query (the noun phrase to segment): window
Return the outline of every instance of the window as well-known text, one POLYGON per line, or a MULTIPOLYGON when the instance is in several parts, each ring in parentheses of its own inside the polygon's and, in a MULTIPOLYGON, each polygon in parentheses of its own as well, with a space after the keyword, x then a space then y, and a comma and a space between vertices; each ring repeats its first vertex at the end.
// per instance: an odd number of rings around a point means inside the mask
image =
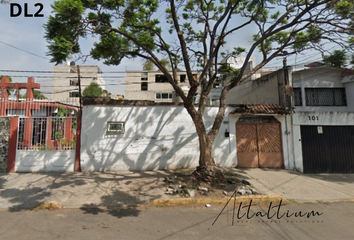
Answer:
POLYGON ((172 99, 172 93, 156 93, 156 99, 172 99))
POLYGON ((142 72, 141 75, 141 81, 147 81, 148 79, 148 72, 142 72))
POLYGON ((307 88, 305 89, 306 101, 306 105, 309 106, 346 106, 346 99, 345 88, 307 88))
POLYGON ((79 96, 79 92, 77 91, 72 91, 74 92, 69 92, 69 97, 74 98, 80 97, 79 96))
POLYGON ((158 83, 163 83, 168 82, 168 80, 166 76, 162 75, 156 75, 155 78, 155 82, 158 83))
POLYGON ((302 99, 301 88, 293 88, 293 93, 294 105, 297 106, 302 106, 302 99))
POLYGON ((124 129, 124 122, 108 122, 107 125, 107 132, 105 132, 109 135, 123 134, 125 130, 124 129))
POLYGON ((185 83, 186 77, 185 73, 184 75, 180 75, 180 81, 181 83, 185 83))
POLYGON ((148 89, 148 83, 146 82, 142 82, 141 85, 141 91, 147 91, 148 89))
POLYGON ((70 80, 70 86, 78 86, 78 80, 76 79, 74 80, 70 80))

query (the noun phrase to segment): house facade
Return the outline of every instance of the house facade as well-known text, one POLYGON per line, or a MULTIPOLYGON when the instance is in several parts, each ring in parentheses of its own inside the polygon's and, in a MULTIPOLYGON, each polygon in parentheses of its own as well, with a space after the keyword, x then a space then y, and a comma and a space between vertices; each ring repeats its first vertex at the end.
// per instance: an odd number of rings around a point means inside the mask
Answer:
POLYGON ((236 120, 235 124, 235 128, 237 159, 237 167, 242 168, 278 168, 293 169, 293 153, 291 131, 291 115, 292 111, 291 102, 291 93, 292 69, 289 67, 271 73, 254 80, 250 79, 231 89, 225 102, 234 108, 231 112, 236 120))
MULTIPOLYGON (((182 103, 167 103, 152 101, 141 101, 93 99, 84 99, 82 127, 86 130, 81 134, 81 170, 86 171, 144 170, 163 169, 190 168, 198 165, 199 157, 199 142, 193 121, 184 107, 182 103)), ((231 94, 241 98, 229 100, 224 119, 214 144, 213 151, 216 164, 223 167, 260 167, 293 169, 293 154, 291 146, 292 140, 290 135, 291 123, 290 110, 286 107, 291 98, 291 92, 286 93, 287 86, 291 80, 291 69, 282 69, 272 74, 239 86, 232 90, 231 94)), ((210 106, 206 109, 204 119, 207 128, 211 128, 219 107, 210 106)))
MULTIPOLYGON (((79 103, 79 95, 78 68, 73 61, 65 65, 58 65, 53 67, 52 97, 53 100, 58 101, 66 102, 71 104, 75 103, 77 106, 79 103)), ((103 89, 105 89, 105 82, 102 76, 102 72, 98 66, 92 65, 80 65, 79 68, 80 73, 81 91, 81 95, 85 87, 89 86, 91 82, 95 82, 103 89)))
POLYGON ((293 133, 295 169, 301 172, 308 173, 354 173, 354 167, 354 84, 354 78, 353 71, 345 69, 334 68, 325 66, 320 66, 293 72, 293 88, 295 111, 292 121, 293 123, 293 133))
MULTIPOLYGON (((175 102, 179 101, 179 98, 175 92, 172 86, 162 72, 156 71, 126 71, 126 78, 125 99, 132 100, 146 100, 158 102, 175 102)), ((177 72, 177 80, 180 87, 188 93, 189 87, 189 81, 185 72, 177 72)), ((197 72, 193 72, 193 76, 196 80, 198 76, 197 72)))

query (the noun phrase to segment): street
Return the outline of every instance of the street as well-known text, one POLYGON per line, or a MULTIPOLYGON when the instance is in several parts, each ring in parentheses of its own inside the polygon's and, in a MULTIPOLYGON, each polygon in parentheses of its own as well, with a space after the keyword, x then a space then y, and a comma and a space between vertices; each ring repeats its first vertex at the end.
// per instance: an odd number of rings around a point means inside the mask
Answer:
MULTIPOLYGON (((19 240, 24 239, 28 240, 37 239, 83 239, 87 240, 110 239, 204 239, 349 239, 354 239, 354 203, 318 203, 314 204, 283 204, 277 216, 278 207, 272 208, 269 215, 269 205, 253 206, 247 216, 248 207, 242 208, 237 216, 238 206, 235 206, 236 211, 233 225, 232 226, 233 203, 227 207, 217 220, 216 219, 224 206, 220 205, 214 205, 209 208, 200 205, 196 206, 162 207, 158 208, 148 207, 103 210, 99 209, 66 209, 54 211, 22 211, 18 212, 0 211, 0 232, 1 240, 15 239, 19 240), (307 212, 315 211, 319 214, 308 218, 307 212)), ((280 203, 273 203, 272 207, 280 203)))

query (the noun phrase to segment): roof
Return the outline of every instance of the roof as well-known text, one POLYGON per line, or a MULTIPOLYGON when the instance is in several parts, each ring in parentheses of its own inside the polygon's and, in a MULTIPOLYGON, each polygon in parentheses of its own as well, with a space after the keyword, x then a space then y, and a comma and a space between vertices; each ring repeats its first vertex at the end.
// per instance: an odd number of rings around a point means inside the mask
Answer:
POLYGON ((234 113, 254 114, 278 114, 276 115, 290 114, 291 112, 290 110, 286 109, 286 107, 281 105, 275 104, 233 104, 229 106, 236 108, 231 112, 234 113))

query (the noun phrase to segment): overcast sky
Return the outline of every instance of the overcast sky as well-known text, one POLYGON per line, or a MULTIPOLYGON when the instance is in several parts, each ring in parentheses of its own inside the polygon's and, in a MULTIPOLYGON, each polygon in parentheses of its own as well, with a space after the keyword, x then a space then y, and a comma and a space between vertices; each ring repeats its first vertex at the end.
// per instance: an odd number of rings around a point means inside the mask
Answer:
MULTIPOLYGON (((24 3, 28 3, 28 13, 35 13, 39 8, 34 6, 35 2, 43 4, 43 9, 41 13, 44 14, 44 17, 24 17, 24 9, 20 17, 10 17, 10 5, 0 5, 0 27, 1 31, 0 40, 0 75, 8 75, 12 76, 14 82, 25 82, 29 76, 34 76, 37 82, 41 83, 41 91, 46 92, 52 91, 48 87, 51 83, 51 73, 42 74, 34 72, 5 72, 2 70, 29 71, 52 71, 53 64, 49 62, 49 58, 46 54, 47 50, 46 46, 47 44, 44 38, 44 31, 43 24, 45 24, 52 10, 50 6, 54 0, 28 0, 26 1, 18 0, 11 2, 21 4, 23 8, 24 3)), ((109 67, 104 65, 100 62, 89 60, 83 64, 90 65, 98 65, 104 73, 103 76, 106 81, 106 89, 115 94, 124 94, 124 70, 137 70, 141 69, 141 60, 137 59, 133 60, 126 59, 118 66, 113 66, 109 67), (110 72, 120 72, 118 73, 108 73, 110 72)), ((231 45, 242 45, 247 44, 247 37, 238 35, 233 42, 227 42, 231 45)), ((308 61, 317 60, 318 56, 304 55, 297 58, 296 61, 308 61)), ((293 64, 296 58, 292 58, 287 60, 289 64, 293 64)), ((281 61, 272 64, 279 66, 281 61)), ((82 62, 77 62, 78 65, 82 65, 82 62)), ((90 47, 86 45, 86 51, 90 47)), ((248 34, 250 38, 252 34, 248 34)))

